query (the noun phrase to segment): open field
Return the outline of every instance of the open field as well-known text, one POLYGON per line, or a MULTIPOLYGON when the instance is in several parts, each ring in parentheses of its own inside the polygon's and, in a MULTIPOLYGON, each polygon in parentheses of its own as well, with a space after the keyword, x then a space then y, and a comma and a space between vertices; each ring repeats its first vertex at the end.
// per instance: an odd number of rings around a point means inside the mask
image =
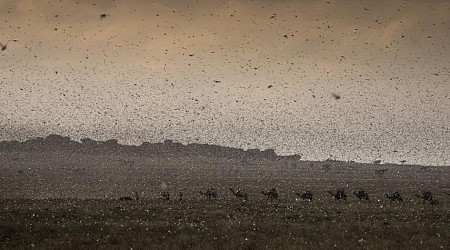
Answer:
POLYGON ((437 206, 405 204, 386 204, 350 202, 330 202, 275 203, 256 201, 242 203, 235 200, 170 202, 138 201, 125 202, 101 200, 32 200, 2 200, 0 211, 1 217, 1 248, 42 248, 65 249, 69 248, 164 249, 184 249, 188 248, 209 249, 391 249, 433 249, 448 248, 450 241, 450 212, 444 206, 437 206))
POLYGON ((114 154, 84 154, 59 151, 51 152, 0 152, 0 248, 54 248, 179 249, 195 248, 208 249, 352 249, 447 249, 450 244, 450 168, 397 165, 381 165, 340 162, 306 162, 283 158, 271 159, 238 159, 174 156, 155 157, 114 154), (425 204, 413 195, 423 190, 430 190, 439 202, 436 206, 425 204), (347 201, 336 201, 325 191, 343 188, 349 196, 347 201), (213 186, 218 191, 219 199, 208 201, 197 192, 213 186), (231 194, 229 187, 239 187, 249 193, 249 201, 242 202, 231 194), (277 201, 267 201, 260 191, 275 187, 281 195, 277 201), (310 189, 314 194, 314 202, 298 201, 294 193, 310 189), (404 203, 389 203, 384 194, 398 190, 403 195, 404 203), (360 188, 365 189, 370 194, 371 202, 360 202, 351 192, 360 188), (132 196, 134 191, 140 194, 140 201, 117 201, 120 196, 132 196), (163 191, 171 192, 173 200, 163 201, 155 199, 163 191), (375 169, 388 169, 382 177, 375 173, 375 169), (184 194, 182 203, 176 199, 179 192, 184 194))

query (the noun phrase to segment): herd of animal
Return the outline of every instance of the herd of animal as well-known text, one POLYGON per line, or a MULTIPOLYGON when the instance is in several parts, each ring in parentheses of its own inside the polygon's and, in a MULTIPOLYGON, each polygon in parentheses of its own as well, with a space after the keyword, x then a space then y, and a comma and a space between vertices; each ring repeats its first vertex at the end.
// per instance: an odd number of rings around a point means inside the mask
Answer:
MULTIPOLYGON (((414 195, 418 198, 422 200, 424 204, 436 205, 440 202, 433 198, 432 192, 428 191, 423 191, 422 193, 414 195)), ((199 194, 209 200, 218 198, 218 194, 215 188, 209 188, 208 189, 199 191, 199 194)), ((236 189, 230 188, 230 190, 235 197, 243 201, 247 201, 249 197, 248 193, 247 193, 241 189, 236 189)), ((346 201, 348 197, 344 189, 339 189, 334 192, 326 191, 333 196, 336 201, 342 200, 346 201)), ((260 192, 266 197, 266 200, 276 200, 279 198, 279 194, 276 188, 272 188, 267 191, 260 192)), ((390 200, 390 203, 395 202, 403 202, 402 195, 397 191, 385 195, 388 200, 390 200)), ((352 193, 361 201, 370 201, 368 193, 364 189, 360 189, 352 193)), ((299 198, 297 199, 313 202, 313 193, 309 191, 294 194, 299 198)), ((120 197, 119 200, 124 201, 139 200, 139 196, 137 192, 134 192, 134 198, 128 196, 120 197)), ((159 200, 170 200, 170 192, 164 191, 156 198, 159 200)), ((177 197, 179 201, 183 201, 183 193, 179 192, 177 197)))

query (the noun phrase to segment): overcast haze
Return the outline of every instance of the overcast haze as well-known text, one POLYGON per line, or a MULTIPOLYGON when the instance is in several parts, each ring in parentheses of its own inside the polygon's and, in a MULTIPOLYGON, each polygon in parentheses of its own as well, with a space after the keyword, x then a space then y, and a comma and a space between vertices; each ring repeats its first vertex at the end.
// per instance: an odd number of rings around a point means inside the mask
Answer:
POLYGON ((7 44, 7 49, 0 52, 0 140, 22 140, 51 133, 67 135, 76 140, 86 137, 101 139, 118 138, 120 143, 139 144, 143 141, 157 142, 168 139, 184 143, 208 143, 243 148, 274 148, 280 154, 300 154, 304 159, 323 160, 328 158, 369 162, 378 159, 397 163, 401 160, 417 164, 450 165, 450 1, 194 1, 49 1, 31 0, 25 1, 1 0, 0 5, 0 43, 7 44), (100 14, 108 14, 101 20, 100 14), (342 96, 338 100, 332 94, 342 96))

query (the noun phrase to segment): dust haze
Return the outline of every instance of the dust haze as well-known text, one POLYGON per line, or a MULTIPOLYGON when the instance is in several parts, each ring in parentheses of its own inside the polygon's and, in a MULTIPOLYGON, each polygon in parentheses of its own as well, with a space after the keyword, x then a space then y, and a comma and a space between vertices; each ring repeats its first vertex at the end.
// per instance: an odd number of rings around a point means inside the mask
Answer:
POLYGON ((220 1, 68 0, 54 1, 32 0, 2 0, 0 4, 0 236, 0 248, 13 249, 35 248, 162 249, 443 249, 450 244, 450 151, 450 4, 449 0, 417 1, 396 1, 228 0, 220 1))
POLYGON ((56 3, 44 1, 2 1, 0 8, 4 25, 0 28, 1 42, 9 47, 0 54, 2 62, 0 138, 22 140, 54 133, 77 139, 88 137, 101 140, 116 138, 122 143, 138 145, 144 141, 157 142, 170 139, 183 143, 205 143, 242 148, 274 149, 281 154, 300 154, 306 160, 323 160, 329 158, 370 162, 379 158, 394 163, 404 160, 417 164, 448 165, 449 132, 450 116, 445 110, 450 106, 449 87, 449 1, 377 1, 343 2, 333 1, 64 1, 56 3), (333 93, 342 96, 339 100, 332 98, 333 93))

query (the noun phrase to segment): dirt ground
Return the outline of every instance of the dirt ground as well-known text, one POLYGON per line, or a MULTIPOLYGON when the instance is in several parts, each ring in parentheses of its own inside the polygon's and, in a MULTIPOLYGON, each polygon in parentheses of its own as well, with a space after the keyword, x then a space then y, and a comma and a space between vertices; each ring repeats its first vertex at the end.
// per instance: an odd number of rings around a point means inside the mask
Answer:
POLYGON ((221 249, 352 249, 447 249, 450 244, 450 167, 436 167, 378 164, 363 164, 333 161, 325 162, 309 162, 283 158, 271 159, 237 159, 176 156, 153 157, 132 155, 108 154, 99 155, 62 152, 0 152, 0 248, 84 248, 221 249), (436 205, 424 204, 415 195, 425 190, 431 191, 435 199, 440 202, 436 205), (209 201, 197 193, 208 188, 216 188, 219 199, 209 201), (249 195, 248 201, 242 202, 229 191, 230 187, 244 189, 249 195), (326 191, 334 191, 342 187, 348 195, 347 201, 337 201, 326 191), (276 200, 267 200, 260 192, 275 187, 281 196, 276 200), (312 191, 314 200, 310 202, 299 200, 294 192, 312 191), (370 202, 359 200, 352 192, 362 188, 369 193, 370 202), (400 192, 404 201, 392 203, 384 196, 395 191, 400 192), (138 201, 119 201, 119 197, 128 196, 134 198, 134 191, 141 197, 138 201), (162 192, 170 192, 172 200, 168 201, 157 200, 162 192), (376 172, 380 169, 387 169, 382 176, 376 172), (183 192, 183 201, 178 201, 179 192, 183 192))

